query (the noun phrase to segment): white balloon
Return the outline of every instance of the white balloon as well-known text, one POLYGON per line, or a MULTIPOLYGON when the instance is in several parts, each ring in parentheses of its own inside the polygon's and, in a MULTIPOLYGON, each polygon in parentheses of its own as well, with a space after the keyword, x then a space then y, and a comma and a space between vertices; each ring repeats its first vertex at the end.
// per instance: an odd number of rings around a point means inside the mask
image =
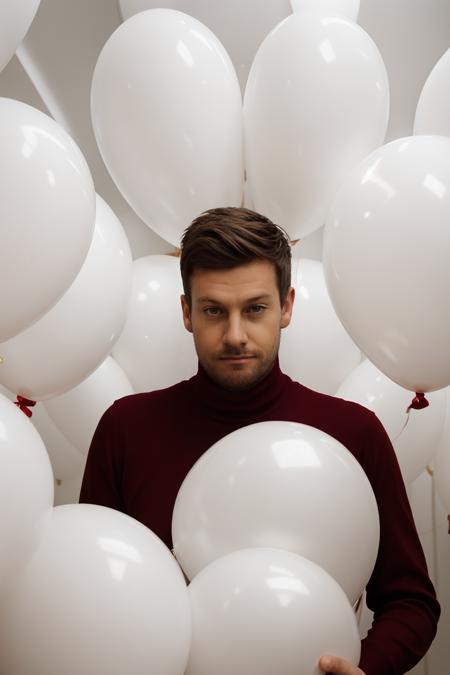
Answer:
POLYGON ((299 11, 318 11, 328 16, 341 15, 353 21, 357 22, 360 5, 360 0, 291 0, 291 5, 294 12, 299 11))
POLYGON ((179 245, 182 233, 192 219, 208 208, 223 206, 239 206, 242 197, 243 180, 241 93, 233 66, 222 45, 209 29, 192 17, 174 10, 155 9, 132 16, 114 32, 100 54, 93 77, 91 100, 93 126, 101 154, 112 177, 120 191, 143 221, 165 239, 175 245, 179 245))
POLYGON ((329 297, 325 282, 322 264, 312 260, 292 258, 292 284, 296 291, 294 309, 290 325, 282 330, 279 354, 281 367, 288 375, 306 386, 328 394, 334 394, 338 386, 360 362, 361 356, 359 348, 355 345, 339 321, 329 297))
POLYGON ((67 439, 83 454, 87 454, 93 434, 102 415, 111 405, 117 399, 134 393, 131 383, 122 369, 112 357, 108 356, 104 362, 86 379, 76 387, 61 395, 46 401, 45 406, 51 418, 67 439))
POLYGON ((244 0, 228 0, 221 2, 206 0, 119 0, 119 5, 124 19, 144 10, 155 8, 172 8, 185 12, 202 22, 220 39, 231 58, 239 78, 242 90, 244 90, 250 67, 259 45, 270 30, 291 13, 290 0, 244 0))
POLYGON ((395 449, 405 483, 410 483, 416 479, 430 462, 437 448, 444 424, 446 406, 447 390, 440 390, 426 396, 430 404, 428 408, 421 410, 410 410, 409 417, 406 411, 412 399, 411 392, 394 383, 382 373, 370 362, 370 361, 365 360, 349 375, 336 392, 336 396, 359 403, 374 412, 383 424, 395 449))
POLYGON ((0 72, 4 68, 11 58, 27 33, 39 6, 41 0, 3 0, 0 4, 0 72))
POLYGON ((293 422, 263 422, 238 429, 215 443, 197 462, 184 480, 175 502, 172 526, 174 552, 186 575, 191 579, 211 561, 227 553, 241 548, 265 546, 285 549, 304 556, 317 563, 335 578, 353 602, 357 600, 372 572, 378 550, 379 536, 378 510, 372 488, 361 466, 345 447, 329 435, 315 428, 293 422), (358 549, 358 556, 347 554, 358 549))
POLYGON ((32 107, 15 100, 0 98, 0 237, 0 286, 3 290, 0 297, 0 342, 10 338, 34 322, 55 303, 73 282, 87 254, 92 237, 95 215, 95 194, 91 175, 82 153, 64 129, 48 116, 32 107))
POLYGON ((133 262, 133 285, 126 324, 119 339, 113 349, 113 355, 126 373, 137 392, 159 389, 170 386, 181 380, 191 377, 197 371, 197 358, 191 334, 186 331, 183 324, 180 297, 183 291, 178 259, 171 256, 154 255, 141 258, 133 262))
POLYGON ((449 48, 436 64, 426 81, 421 93, 417 106, 414 125, 414 134, 434 134, 450 136, 450 50, 449 48))
POLYGON ((360 657, 360 641, 355 615, 342 589, 325 571, 311 561, 287 551, 265 548, 239 550, 214 561, 197 575, 188 588, 192 611, 193 625, 192 645, 186 675, 233 675, 237 673, 257 675, 290 675, 297 673, 303 675, 318 675, 318 659, 325 654, 333 654, 357 665, 360 657))
MULTIPOLYGON (((433 464, 434 472, 434 478, 438 495, 445 509, 450 515, 450 397, 447 398, 447 409, 446 420, 444 429, 433 464)), ((449 521, 449 532, 450 530, 450 519, 449 521)))
POLYGON ((53 504, 53 476, 48 456, 44 445, 38 433, 22 411, 0 393, 0 509, 1 531, 0 562, 0 596, 10 588, 15 576, 28 562, 41 540, 46 529, 53 504))
POLYGON ((244 120, 246 171, 255 208, 283 226, 293 240, 306 235, 324 225, 326 210, 343 176, 358 162, 383 142, 388 119, 389 103, 388 80, 383 62, 374 42, 358 25, 342 17, 325 17, 315 13, 296 12, 281 23, 267 36, 257 53, 250 72, 244 100, 244 120))
POLYGON ((161 675, 183 675, 188 656, 191 627, 189 604, 184 578, 170 552, 152 532, 133 519, 119 512, 99 506, 77 504, 55 507, 48 531, 32 561, 0 609, 1 622, 0 649, 3 672, 21 675, 32 672, 37 675, 78 675, 85 673, 91 675, 147 675, 152 672, 161 675))
POLYGON ((128 241, 120 223, 110 208, 101 198, 97 196, 97 213, 94 235, 88 255, 75 281, 58 303, 35 324, 9 341, 0 344, 0 355, 4 359, 0 367, 0 380, 9 390, 35 400, 42 400, 59 394, 73 387, 88 376, 107 356, 124 325, 131 284, 132 261, 128 241))
POLYGON ((358 346, 377 367, 397 384, 413 391, 424 392, 440 389, 450 384, 450 315, 448 311, 448 290, 450 286, 450 154, 450 138, 438 136, 415 136, 391 142, 375 151, 348 175, 336 196, 328 214, 324 240, 324 271, 331 299, 341 321, 358 346))

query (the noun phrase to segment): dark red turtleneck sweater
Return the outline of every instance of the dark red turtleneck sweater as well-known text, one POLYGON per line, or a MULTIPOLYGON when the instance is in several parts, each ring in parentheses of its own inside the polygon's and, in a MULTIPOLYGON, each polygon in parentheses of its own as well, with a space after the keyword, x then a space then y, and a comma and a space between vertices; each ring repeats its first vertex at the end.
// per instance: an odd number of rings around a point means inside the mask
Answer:
POLYGON ((440 611, 418 538, 395 454, 386 432, 374 414, 361 406, 315 392, 293 381, 279 370, 278 361, 270 374, 252 389, 244 392, 229 392, 216 385, 201 368, 195 377, 163 390, 129 396, 115 402, 102 417, 91 443, 79 501, 107 506, 127 513, 151 529, 171 548, 171 524, 173 507, 180 486, 191 467, 208 448, 225 435, 245 425, 268 420, 295 421, 313 426, 333 436, 351 451, 366 472, 376 496, 380 517, 381 532, 379 553, 374 571, 367 587, 367 604, 375 612, 374 625, 363 642, 360 668, 368 675, 400 675, 413 667, 427 651, 435 634, 440 611))

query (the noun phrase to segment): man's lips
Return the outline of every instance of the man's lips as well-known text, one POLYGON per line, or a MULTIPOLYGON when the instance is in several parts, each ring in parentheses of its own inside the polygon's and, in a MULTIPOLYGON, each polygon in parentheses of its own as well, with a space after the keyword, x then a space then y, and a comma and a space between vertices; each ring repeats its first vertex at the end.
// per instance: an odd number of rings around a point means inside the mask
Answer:
POLYGON ((253 355, 228 355, 230 356, 225 356, 219 357, 219 360, 232 361, 242 361, 249 360, 255 358, 253 355))

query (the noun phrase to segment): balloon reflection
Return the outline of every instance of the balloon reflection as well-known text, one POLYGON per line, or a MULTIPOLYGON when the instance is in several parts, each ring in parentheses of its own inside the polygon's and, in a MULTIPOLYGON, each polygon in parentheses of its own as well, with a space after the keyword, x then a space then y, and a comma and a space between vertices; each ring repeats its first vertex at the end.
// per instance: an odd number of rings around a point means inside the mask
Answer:
POLYGON ((305 467, 311 467, 320 468, 321 464, 320 460, 314 448, 307 442, 300 439, 294 442, 290 439, 286 440, 275 441, 272 446, 272 452, 278 467, 282 469, 286 468, 305 467))

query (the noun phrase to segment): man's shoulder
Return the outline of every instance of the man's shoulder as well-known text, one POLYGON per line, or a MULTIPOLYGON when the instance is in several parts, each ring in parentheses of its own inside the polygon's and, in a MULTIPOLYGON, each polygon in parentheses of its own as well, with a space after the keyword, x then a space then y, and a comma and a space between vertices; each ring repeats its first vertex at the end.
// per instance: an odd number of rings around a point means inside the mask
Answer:
POLYGON ((147 392, 131 394, 118 399, 109 407, 105 414, 109 418, 121 421, 122 419, 130 420, 156 413, 164 413, 170 405, 174 405, 185 397, 189 388, 188 381, 181 381, 169 387, 147 392))
POLYGON ((324 413, 333 417, 346 420, 362 426, 371 425, 376 417, 374 413, 368 408, 356 402, 344 399, 335 395, 327 394, 311 389, 299 382, 291 381, 305 409, 311 411, 315 411, 322 416, 324 413))
POLYGON ((352 401, 313 390, 297 382, 293 382, 292 392, 294 400, 296 420, 305 424, 316 427, 337 439, 355 454, 359 454, 361 450, 371 439, 378 438, 385 433, 380 421, 372 411, 364 406, 352 401))

